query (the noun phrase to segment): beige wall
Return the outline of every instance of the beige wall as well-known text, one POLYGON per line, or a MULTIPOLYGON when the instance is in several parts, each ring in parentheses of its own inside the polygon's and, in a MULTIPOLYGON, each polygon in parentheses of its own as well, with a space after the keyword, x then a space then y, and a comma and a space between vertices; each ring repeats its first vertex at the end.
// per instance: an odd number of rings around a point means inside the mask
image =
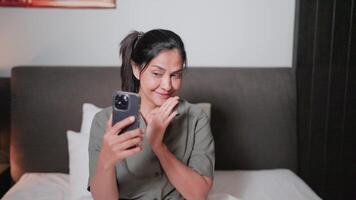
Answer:
POLYGON ((118 65, 120 61, 118 57, 118 45, 121 39, 131 30, 135 29, 145 31, 154 28, 164 28, 173 30, 182 36, 187 48, 189 66, 220 66, 231 67, 235 66, 254 67, 278 66, 291 67, 292 63, 292 58, 295 0, 156 0, 117 0, 117 9, 85 9, 11 8, 5 7, 0 9, 0 77, 9 76, 11 67, 18 65, 118 65))

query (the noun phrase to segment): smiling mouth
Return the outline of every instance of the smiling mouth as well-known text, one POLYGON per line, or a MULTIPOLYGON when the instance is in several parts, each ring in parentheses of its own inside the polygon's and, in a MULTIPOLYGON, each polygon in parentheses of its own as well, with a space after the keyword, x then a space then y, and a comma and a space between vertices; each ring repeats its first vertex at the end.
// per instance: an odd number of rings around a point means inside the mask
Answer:
POLYGON ((161 97, 165 98, 169 98, 170 96, 170 94, 168 93, 164 93, 154 92, 156 93, 161 97))

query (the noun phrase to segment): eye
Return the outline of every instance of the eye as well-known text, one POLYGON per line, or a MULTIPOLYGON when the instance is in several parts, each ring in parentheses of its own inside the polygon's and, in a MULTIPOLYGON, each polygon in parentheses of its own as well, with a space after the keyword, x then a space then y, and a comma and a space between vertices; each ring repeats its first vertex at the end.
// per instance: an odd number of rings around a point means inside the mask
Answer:
POLYGON ((174 73, 176 74, 172 74, 171 77, 175 79, 180 79, 182 77, 182 73, 174 73))
POLYGON ((155 77, 159 77, 163 76, 163 74, 159 72, 152 72, 152 75, 155 77))

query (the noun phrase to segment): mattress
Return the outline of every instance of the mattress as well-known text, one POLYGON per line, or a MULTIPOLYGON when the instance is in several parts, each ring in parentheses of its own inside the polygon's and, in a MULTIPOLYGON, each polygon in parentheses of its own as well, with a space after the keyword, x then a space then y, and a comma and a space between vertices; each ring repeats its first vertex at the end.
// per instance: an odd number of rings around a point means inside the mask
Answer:
MULTIPOLYGON (((286 169, 277 169, 273 170, 248 170, 244 171, 240 170, 228 171, 215 171, 214 185, 208 197, 208 200, 286 200, 321 200, 302 180, 291 171, 286 169)), ((26 199, 47 200, 65 200, 69 199, 70 183, 68 174, 56 173, 25 173, 15 185, 7 192, 3 198, 3 200, 22 200, 26 199)), ((91 200, 90 196, 81 198, 81 200, 91 200)))

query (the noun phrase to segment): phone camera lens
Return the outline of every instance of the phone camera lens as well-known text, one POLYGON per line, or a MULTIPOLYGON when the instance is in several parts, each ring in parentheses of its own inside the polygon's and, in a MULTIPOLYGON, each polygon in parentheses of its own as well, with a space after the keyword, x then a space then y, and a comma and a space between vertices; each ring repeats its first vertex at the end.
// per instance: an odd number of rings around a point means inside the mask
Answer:
POLYGON ((115 98, 115 107, 118 109, 123 110, 127 110, 129 102, 129 97, 126 95, 117 95, 115 98))

